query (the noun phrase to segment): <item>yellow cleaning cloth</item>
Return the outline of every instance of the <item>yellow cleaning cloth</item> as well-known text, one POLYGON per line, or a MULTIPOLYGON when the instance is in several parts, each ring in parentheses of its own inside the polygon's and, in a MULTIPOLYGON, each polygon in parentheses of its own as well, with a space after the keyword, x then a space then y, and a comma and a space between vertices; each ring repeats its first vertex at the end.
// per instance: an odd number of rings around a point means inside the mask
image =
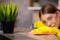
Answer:
POLYGON ((42 21, 39 20, 35 22, 34 25, 34 27, 37 28, 32 30, 32 32, 31 30, 32 34, 43 34, 52 33, 58 35, 56 36, 60 38, 60 29, 59 29, 56 27, 50 27, 45 25, 42 21))

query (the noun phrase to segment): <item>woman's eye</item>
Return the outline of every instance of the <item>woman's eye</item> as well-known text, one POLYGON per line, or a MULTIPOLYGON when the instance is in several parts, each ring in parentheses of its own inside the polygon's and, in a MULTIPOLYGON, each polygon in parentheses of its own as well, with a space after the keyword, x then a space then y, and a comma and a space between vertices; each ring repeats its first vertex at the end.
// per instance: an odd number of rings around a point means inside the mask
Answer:
POLYGON ((52 18, 53 17, 48 17, 47 20, 51 20, 52 18))

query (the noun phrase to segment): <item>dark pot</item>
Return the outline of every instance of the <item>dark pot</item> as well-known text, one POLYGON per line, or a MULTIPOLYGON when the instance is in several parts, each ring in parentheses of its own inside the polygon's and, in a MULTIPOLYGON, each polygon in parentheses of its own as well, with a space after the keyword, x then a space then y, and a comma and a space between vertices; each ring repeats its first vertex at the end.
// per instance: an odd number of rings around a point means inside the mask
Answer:
POLYGON ((2 23, 0 21, 0 30, 3 30, 2 23))
POLYGON ((14 22, 2 22, 3 29, 3 33, 13 33, 14 31, 14 22))

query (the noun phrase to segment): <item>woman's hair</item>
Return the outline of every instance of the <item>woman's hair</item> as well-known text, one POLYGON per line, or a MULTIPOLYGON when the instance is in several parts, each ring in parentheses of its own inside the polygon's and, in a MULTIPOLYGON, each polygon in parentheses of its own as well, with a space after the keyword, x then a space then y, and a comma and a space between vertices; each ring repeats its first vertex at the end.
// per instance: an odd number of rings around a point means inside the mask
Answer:
POLYGON ((47 5, 42 6, 41 10, 39 12, 39 17, 41 17, 41 14, 46 14, 44 13, 48 14, 51 13, 52 14, 53 13, 54 15, 57 10, 58 10, 54 5, 50 4, 45 4, 47 5))

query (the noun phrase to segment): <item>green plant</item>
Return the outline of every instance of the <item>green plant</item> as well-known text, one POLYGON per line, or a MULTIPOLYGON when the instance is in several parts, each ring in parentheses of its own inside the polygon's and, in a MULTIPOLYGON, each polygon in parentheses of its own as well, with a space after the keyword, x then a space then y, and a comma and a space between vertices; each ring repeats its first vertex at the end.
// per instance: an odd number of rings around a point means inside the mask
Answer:
POLYGON ((38 3, 40 1, 38 0, 34 0, 34 2, 38 3))
POLYGON ((6 3, 4 3, 0 5, 0 21, 13 21, 11 22, 15 21, 18 14, 17 5, 16 4, 12 4, 8 3, 9 4, 6 3))

